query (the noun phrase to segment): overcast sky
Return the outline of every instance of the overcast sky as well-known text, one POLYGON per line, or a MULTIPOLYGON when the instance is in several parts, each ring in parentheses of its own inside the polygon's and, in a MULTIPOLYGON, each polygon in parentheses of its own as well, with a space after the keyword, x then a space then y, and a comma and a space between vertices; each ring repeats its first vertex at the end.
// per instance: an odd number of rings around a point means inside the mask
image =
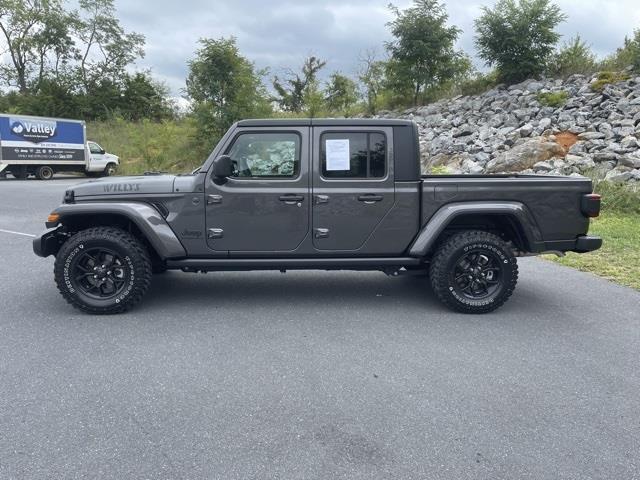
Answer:
MULTIPOLYGON (((186 61, 193 56, 199 37, 216 38, 235 35, 242 53, 259 67, 268 67, 272 73, 280 73, 287 67, 298 67, 307 54, 314 54, 328 61, 326 72, 339 70, 347 74, 356 74, 358 56, 366 49, 375 48, 381 56, 384 51, 383 42, 389 39, 387 23, 392 17, 387 7, 388 0, 192 0, 186 1, 164 0, 116 0, 118 15, 126 29, 146 35, 146 58, 138 62, 137 67, 151 69, 155 76, 166 82, 175 96, 181 95, 187 71, 186 61)), ((640 0, 558 0, 559 7, 570 17, 559 29, 565 41, 579 32, 598 55, 604 56, 622 44, 625 35, 631 35, 634 28, 640 28, 640 0)), ((451 23, 463 29, 458 45, 471 55, 475 57, 473 22, 484 5, 493 5, 495 1, 447 0, 446 4, 451 23)), ((410 5, 411 1, 399 0, 394 3, 402 8, 410 5)), ((482 67, 482 63, 476 59, 477 66, 482 67)))

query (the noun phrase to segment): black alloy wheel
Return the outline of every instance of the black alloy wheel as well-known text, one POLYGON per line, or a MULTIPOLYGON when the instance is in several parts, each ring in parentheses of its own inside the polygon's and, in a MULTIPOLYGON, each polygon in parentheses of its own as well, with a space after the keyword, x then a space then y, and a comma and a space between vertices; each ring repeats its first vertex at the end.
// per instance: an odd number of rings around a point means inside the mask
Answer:
POLYGON ((460 294, 472 300, 485 298, 496 292, 500 285, 501 269, 500 261, 495 254, 481 249, 477 249, 465 254, 459 259, 454 268, 453 272, 456 288, 460 294))
POLYGON ((430 270, 430 278, 432 287, 439 300, 451 309, 465 313, 485 313, 493 311, 505 303, 514 291, 518 277, 517 263, 512 247, 495 234, 483 231, 464 231, 452 235, 442 242, 431 259, 430 270))
POLYGON ((71 265, 72 275, 72 285, 89 297, 103 300, 115 297, 123 291, 131 275, 130 269, 114 250, 99 247, 83 251, 71 265))

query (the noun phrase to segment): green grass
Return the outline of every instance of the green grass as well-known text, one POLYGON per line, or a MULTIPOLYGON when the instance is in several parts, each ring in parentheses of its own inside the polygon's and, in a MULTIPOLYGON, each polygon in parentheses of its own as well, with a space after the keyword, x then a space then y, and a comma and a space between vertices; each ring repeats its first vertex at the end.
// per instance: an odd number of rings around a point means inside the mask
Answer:
POLYGON ((541 105, 557 108, 564 106, 567 102, 569 96, 567 92, 563 91, 556 92, 547 92, 538 94, 537 98, 541 105))
POLYGON ((591 272, 620 284, 640 290, 640 214, 634 213, 624 213, 603 211, 601 217, 592 220, 589 234, 600 235, 603 239, 603 247, 597 251, 584 254, 569 253, 563 259, 552 256, 547 257, 558 263, 584 271, 591 272))
POLYGON ((629 75, 623 72, 604 71, 599 73, 596 81, 592 85, 592 90, 600 92, 603 90, 606 85, 620 82, 625 81, 629 79, 629 75))
POLYGON ((118 119, 104 122, 88 122, 87 127, 87 138, 97 142, 109 152, 118 155, 121 160, 119 174, 124 175, 140 174, 146 171, 165 171, 175 173, 184 173, 192 170, 204 162, 208 153, 204 153, 201 144, 195 137, 196 128, 190 119, 174 121, 155 122, 147 121, 133 123, 118 119))
POLYGON ((546 256, 550 259, 564 265, 596 274, 620 284, 640 290, 640 188, 629 185, 607 182, 594 178, 594 191, 602 195, 602 209, 600 217, 592 219, 589 233, 603 237, 603 247, 597 251, 583 254, 569 253, 563 258, 558 258, 554 256, 546 256))

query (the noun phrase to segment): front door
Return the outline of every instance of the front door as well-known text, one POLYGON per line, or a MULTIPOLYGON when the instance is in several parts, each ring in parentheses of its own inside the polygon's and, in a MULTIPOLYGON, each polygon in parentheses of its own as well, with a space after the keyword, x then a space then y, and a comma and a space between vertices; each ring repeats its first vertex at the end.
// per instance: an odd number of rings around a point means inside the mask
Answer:
POLYGON ((313 127, 313 207, 312 220, 314 249, 325 251, 345 251, 356 252, 363 255, 367 254, 366 241, 374 232, 378 225, 393 206, 395 201, 394 175, 391 149, 392 141, 392 129, 383 127, 378 128, 362 127, 313 127))
POLYGON ((207 178, 206 193, 206 222, 208 245, 213 250, 234 252, 288 252, 295 251, 308 234, 310 209, 309 160, 309 127, 288 127, 265 130, 242 129, 229 141, 222 151, 233 159, 234 173, 231 178, 220 180, 211 176, 207 178))
POLYGON ((107 163, 106 159, 105 150, 98 144, 94 142, 89 141, 87 144, 89 151, 89 157, 90 161, 88 170, 93 171, 100 171, 105 169, 107 163))

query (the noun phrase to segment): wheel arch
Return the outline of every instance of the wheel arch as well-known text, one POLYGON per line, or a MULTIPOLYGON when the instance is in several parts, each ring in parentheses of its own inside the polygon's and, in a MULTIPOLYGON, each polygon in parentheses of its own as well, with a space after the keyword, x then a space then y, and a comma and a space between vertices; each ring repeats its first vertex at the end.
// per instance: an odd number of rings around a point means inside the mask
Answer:
MULTIPOLYGON (((69 231, 77 231, 98 226, 116 226, 128 231, 145 242, 155 256, 161 260, 185 257, 187 252, 171 228, 159 212, 148 204, 137 202, 128 202, 126 203, 93 203, 62 205, 51 213, 59 215, 58 225, 62 225, 69 231)), ((57 226, 48 223, 48 227, 57 226)))
POLYGON ((409 255, 413 257, 425 257, 432 253, 443 238, 447 237, 450 232, 464 230, 484 230, 499 233, 505 240, 512 241, 515 246, 522 251, 531 252, 539 251, 543 243, 539 228, 533 217, 524 204, 517 202, 460 202, 446 205, 439 209, 423 227, 409 248, 409 255))

